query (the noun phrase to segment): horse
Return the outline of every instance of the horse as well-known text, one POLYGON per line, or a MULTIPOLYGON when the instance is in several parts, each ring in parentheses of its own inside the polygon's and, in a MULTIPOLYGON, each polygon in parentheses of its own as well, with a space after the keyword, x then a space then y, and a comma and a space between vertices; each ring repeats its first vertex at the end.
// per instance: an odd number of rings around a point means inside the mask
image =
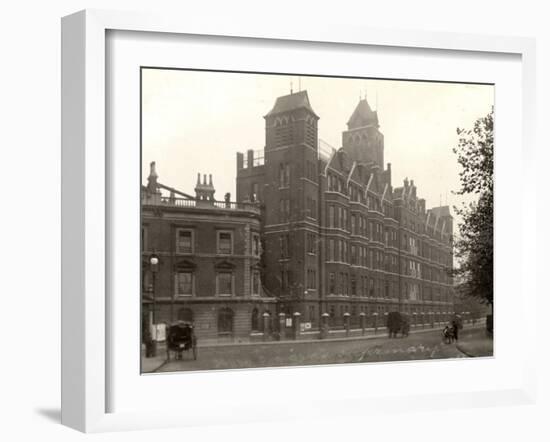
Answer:
POLYGON ((449 327, 449 325, 448 325, 444 328, 443 333, 443 337, 445 341, 447 344, 451 344, 455 339, 455 327, 449 327))

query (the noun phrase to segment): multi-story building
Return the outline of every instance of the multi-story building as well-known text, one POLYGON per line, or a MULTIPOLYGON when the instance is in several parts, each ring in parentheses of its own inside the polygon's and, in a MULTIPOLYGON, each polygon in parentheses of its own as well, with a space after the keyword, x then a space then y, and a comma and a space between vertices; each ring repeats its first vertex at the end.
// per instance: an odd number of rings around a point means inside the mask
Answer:
POLYGON ((277 98, 273 109, 264 117, 266 138, 264 150, 237 153, 237 202, 231 202, 228 193, 222 202, 215 199, 212 178, 198 177, 194 197, 159 183, 153 162, 147 185, 142 187, 142 299, 147 321, 170 323, 180 319, 194 322, 199 340, 249 339, 256 335, 266 337, 271 331, 286 332, 281 328, 292 327, 292 318, 299 312, 302 326, 316 330, 323 315, 328 315, 329 326, 342 327, 347 316, 351 325, 358 325, 362 315, 369 326, 382 323, 384 313, 396 310, 412 314, 415 324, 441 321, 453 308, 452 279, 450 272, 453 261, 452 241, 453 219, 448 206, 427 208, 425 200, 419 197, 413 180, 404 179, 402 187, 392 187, 391 164, 384 164, 384 138, 380 130, 377 113, 371 109, 366 99, 360 100, 352 114, 342 135, 342 148, 335 150, 318 140, 319 117, 312 108, 306 90, 277 98), (151 256, 158 258, 158 265, 151 265, 151 256))
POLYGON ((212 177, 198 177, 194 197, 159 183, 153 162, 147 185, 142 187, 142 273, 143 329, 152 323, 170 323, 180 320, 193 322, 198 340, 249 339, 251 332, 263 331, 264 324, 272 322, 264 320, 264 315, 274 313, 275 299, 268 297, 262 288, 260 277, 261 242, 260 237, 260 210, 258 204, 230 202, 227 194, 224 201, 215 201, 212 177), (158 258, 158 264, 151 265, 151 256, 158 258), (162 191, 168 192, 170 196, 163 196, 162 191))
POLYGON ((366 99, 360 100, 352 114, 342 135, 342 149, 328 149, 318 138, 319 117, 312 108, 306 90, 277 98, 274 107, 265 117, 266 142, 263 152, 237 153, 237 200, 259 202, 261 207, 261 231, 264 247, 262 282, 267 292, 278 299, 277 310, 288 315, 300 312, 302 320, 316 328, 323 313, 328 313, 333 326, 342 325, 345 316, 351 316, 352 324, 358 322, 361 314, 373 319, 395 309, 415 315, 414 322, 426 322, 443 319, 444 314, 453 311, 451 268, 453 264, 452 238, 453 220, 448 206, 427 208, 425 200, 418 197, 414 181, 405 179, 401 187, 392 187, 391 164, 384 165, 384 137, 380 131, 377 113, 371 109, 366 99))

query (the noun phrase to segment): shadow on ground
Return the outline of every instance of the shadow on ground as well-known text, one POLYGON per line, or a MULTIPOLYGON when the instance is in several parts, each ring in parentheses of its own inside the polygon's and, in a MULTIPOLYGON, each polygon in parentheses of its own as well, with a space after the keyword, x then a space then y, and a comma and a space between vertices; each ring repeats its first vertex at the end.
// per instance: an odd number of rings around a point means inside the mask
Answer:
POLYGON ((38 408, 40 409, 35 409, 36 414, 37 414, 50 421, 54 423, 61 423, 61 410, 58 408, 38 408))

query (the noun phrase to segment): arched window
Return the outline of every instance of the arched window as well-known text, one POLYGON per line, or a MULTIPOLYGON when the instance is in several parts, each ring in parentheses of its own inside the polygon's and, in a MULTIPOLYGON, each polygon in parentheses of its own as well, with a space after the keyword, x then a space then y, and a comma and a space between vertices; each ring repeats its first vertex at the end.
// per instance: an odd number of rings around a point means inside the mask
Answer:
POLYGON ((218 333, 223 334, 231 334, 233 331, 233 319, 234 315, 233 311, 229 308, 220 308, 218 315, 218 333))
POLYGON ((189 308, 182 308, 178 310, 177 318, 181 321, 184 321, 192 323, 193 321, 193 311, 189 308))
POLYGON ((251 330, 254 331, 258 331, 259 329, 259 312, 257 308, 255 308, 252 310, 251 321, 251 330))

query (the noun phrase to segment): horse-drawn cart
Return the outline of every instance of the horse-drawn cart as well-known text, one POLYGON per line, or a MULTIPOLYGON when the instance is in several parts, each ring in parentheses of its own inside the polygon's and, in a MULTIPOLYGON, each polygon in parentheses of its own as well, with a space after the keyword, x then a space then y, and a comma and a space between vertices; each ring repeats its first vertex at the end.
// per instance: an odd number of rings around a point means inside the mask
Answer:
POLYGON ((167 360, 170 360, 171 352, 175 353, 175 360, 183 359, 183 352, 192 351, 193 359, 197 360, 197 341, 192 324, 188 322, 178 321, 178 322, 170 326, 167 333, 167 360))

